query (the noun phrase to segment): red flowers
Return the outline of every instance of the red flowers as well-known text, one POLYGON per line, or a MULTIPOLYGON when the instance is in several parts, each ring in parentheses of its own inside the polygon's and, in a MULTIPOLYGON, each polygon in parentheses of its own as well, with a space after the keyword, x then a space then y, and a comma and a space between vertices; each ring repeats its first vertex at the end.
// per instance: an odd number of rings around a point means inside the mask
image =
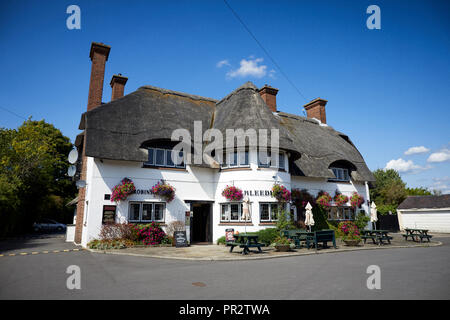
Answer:
POLYGON ((338 231, 343 240, 360 240, 360 233, 355 223, 350 221, 344 221, 338 224, 338 231))
POLYGON ((360 195, 357 192, 353 192, 353 193, 350 199, 351 203, 351 206, 356 209, 357 208, 361 207, 361 206, 364 201, 364 197, 360 195))
POLYGON ((227 185, 225 189, 222 192, 222 196, 231 201, 238 201, 242 200, 243 196, 243 191, 240 189, 234 186, 229 186, 227 185))
POLYGON ((112 192, 111 198, 111 202, 117 202, 122 200, 126 200, 126 199, 130 194, 134 193, 136 189, 135 188, 133 181, 130 179, 126 177, 122 179, 121 183, 113 187, 112 192))
POLYGON ((346 196, 337 191, 336 192, 334 198, 335 205, 339 207, 342 206, 348 202, 349 198, 346 196))
POLYGON ((274 184, 272 188, 272 196, 277 199, 278 202, 289 202, 291 199, 291 193, 288 189, 283 186, 278 184, 274 184))
POLYGON ((165 232, 162 230, 157 222, 152 222, 151 224, 141 225, 135 225, 134 227, 135 231, 137 234, 138 239, 142 241, 144 245, 154 245, 161 244, 162 241, 166 236, 165 232))
POLYGON ((150 190, 152 194, 157 195, 163 198, 168 202, 170 202, 174 199, 175 195, 175 189, 170 185, 162 181, 160 181, 154 186, 150 190))
POLYGON ((320 191, 318 194, 318 197, 316 198, 316 202, 321 208, 326 209, 330 207, 331 205, 332 198, 329 193, 328 193, 324 191, 320 191))

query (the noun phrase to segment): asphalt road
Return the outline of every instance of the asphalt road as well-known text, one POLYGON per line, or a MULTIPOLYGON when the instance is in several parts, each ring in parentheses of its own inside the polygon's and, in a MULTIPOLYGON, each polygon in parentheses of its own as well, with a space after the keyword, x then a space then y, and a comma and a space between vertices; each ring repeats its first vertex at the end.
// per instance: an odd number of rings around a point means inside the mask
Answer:
POLYGON ((76 248, 60 237, 54 238, 0 242, 0 252, 6 256, 0 257, 0 299, 195 299, 361 299, 450 299, 450 238, 439 238, 445 244, 439 247, 368 250, 261 260, 218 262, 168 260, 140 257, 98 254, 85 251, 51 252, 56 248, 65 249, 76 248), (78 265, 81 271, 81 289, 69 290, 65 283, 69 276, 66 272, 69 265, 78 265), (369 276, 366 272, 368 265, 378 265, 381 271, 381 289, 368 290, 366 283, 369 276), (46 254, 8 256, 11 251, 15 253, 37 251, 41 252, 47 249, 52 251, 46 254), (8 249, 13 242, 14 249, 8 249))

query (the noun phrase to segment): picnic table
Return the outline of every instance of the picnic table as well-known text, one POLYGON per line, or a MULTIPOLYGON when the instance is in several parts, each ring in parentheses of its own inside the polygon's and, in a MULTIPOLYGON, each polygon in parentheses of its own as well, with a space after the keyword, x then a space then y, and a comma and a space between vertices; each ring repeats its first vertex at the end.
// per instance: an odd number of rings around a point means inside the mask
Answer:
POLYGON ((313 245, 317 251, 320 242, 321 243, 323 248, 328 248, 328 242, 332 242, 333 243, 333 247, 336 248, 335 234, 333 230, 320 230, 318 231, 313 232, 303 231, 297 232, 300 241, 304 241, 305 242, 308 249, 310 249, 313 245))
POLYGON ((233 251, 234 247, 238 246, 243 249, 242 254, 246 255, 247 254, 251 252, 250 248, 258 248, 258 252, 262 252, 261 247, 265 245, 261 243, 258 243, 258 236, 254 234, 250 234, 246 233, 248 234, 235 234, 234 236, 234 240, 232 241, 227 242, 227 246, 231 247, 229 252, 231 253, 233 251))
POLYGON ((419 241, 418 239, 420 238, 420 242, 423 242, 424 237, 425 238, 430 242, 430 240, 432 237, 432 235, 428 235, 428 231, 430 230, 424 229, 414 229, 406 228, 405 230, 406 234, 401 235, 406 239, 404 240, 408 240, 408 237, 411 237, 412 240, 417 242, 419 241))
POLYGON ((302 230, 295 233, 297 234, 300 247, 302 246, 302 242, 305 244, 308 249, 309 249, 313 246, 314 242, 314 232, 310 232, 306 230, 302 230))
POLYGON ((387 230, 362 230, 361 233, 361 237, 364 241, 364 245, 365 244, 367 239, 371 239, 373 243, 374 244, 376 244, 381 245, 386 243, 382 241, 387 241, 387 243, 391 244, 390 240, 394 239, 389 235, 389 231, 387 230))

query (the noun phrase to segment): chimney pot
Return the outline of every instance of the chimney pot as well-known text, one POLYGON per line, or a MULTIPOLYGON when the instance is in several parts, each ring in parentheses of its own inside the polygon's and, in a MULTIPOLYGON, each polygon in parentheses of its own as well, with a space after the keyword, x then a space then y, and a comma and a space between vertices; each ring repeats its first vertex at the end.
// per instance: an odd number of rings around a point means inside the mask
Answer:
POLYGON ((123 97, 124 93, 124 88, 128 78, 123 76, 119 73, 119 74, 113 76, 110 82, 110 85, 112 89, 112 94, 111 101, 112 101, 121 97, 123 97))
POLYGON ((303 106, 307 113, 307 117, 310 118, 315 118, 326 124, 326 118, 325 105, 326 105, 328 101, 320 98, 316 98, 303 106))
POLYGON ((277 112, 276 96, 279 90, 270 86, 266 84, 259 90, 260 95, 272 112, 277 112))
POLYGON ((88 102, 87 111, 91 110, 101 105, 102 101, 103 88, 105 68, 106 61, 108 60, 110 50, 110 46, 106 45, 102 43, 93 42, 91 45, 90 54, 90 58, 92 62, 91 71, 89 90, 88 102))

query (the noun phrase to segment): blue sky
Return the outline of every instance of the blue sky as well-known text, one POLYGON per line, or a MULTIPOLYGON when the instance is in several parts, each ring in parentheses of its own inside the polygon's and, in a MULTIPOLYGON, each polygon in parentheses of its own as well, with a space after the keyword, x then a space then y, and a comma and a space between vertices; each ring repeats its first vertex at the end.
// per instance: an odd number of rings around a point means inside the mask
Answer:
POLYGON ((113 74, 121 73, 129 78, 125 91, 129 93, 146 84, 219 99, 248 80, 260 87, 266 83, 280 89, 276 100, 280 110, 302 115, 302 105, 318 96, 329 101, 326 108, 328 124, 349 135, 364 157, 370 169, 390 167, 399 169, 408 186, 422 186, 450 192, 450 2, 446 1, 227 1, 302 94, 298 93, 239 22, 222 0, 198 1, 1 1, 0 8, 0 59, 2 75, 0 79, 0 127, 15 128, 23 122, 22 117, 51 122, 73 141, 77 134, 80 115, 86 109, 90 69, 89 49, 91 41, 104 42, 112 47, 106 70, 103 101, 108 102, 111 96, 109 82, 113 74), (81 30, 69 30, 66 26, 66 8, 73 3, 81 8, 81 30), (366 8, 373 3, 381 8, 381 30, 368 30, 366 8), (404 154, 411 147, 425 147, 413 149, 412 154, 404 154))

